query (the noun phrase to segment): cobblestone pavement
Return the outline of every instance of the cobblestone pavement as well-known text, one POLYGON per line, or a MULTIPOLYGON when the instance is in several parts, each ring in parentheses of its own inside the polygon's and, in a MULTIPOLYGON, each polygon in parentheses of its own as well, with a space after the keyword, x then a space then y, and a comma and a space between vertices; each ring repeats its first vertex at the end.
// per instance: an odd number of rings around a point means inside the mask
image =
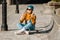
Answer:
MULTIPOLYGON (((45 4, 36 4, 36 5, 33 4, 35 8, 34 11, 35 14, 36 14, 37 17, 37 23, 36 23, 36 27, 42 27, 43 26, 43 27, 49 24, 52 17, 54 19, 54 26, 51 32, 48 33, 36 33, 36 34, 32 34, 32 35, 15 35, 14 32, 16 32, 18 29, 17 25, 16 25, 19 22, 19 19, 21 15, 24 12, 27 6, 27 4, 26 5, 19 5, 19 10, 20 10, 20 13, 19 14, 15 13, 15 5, 9 5, 7 10, 7 17, 8 19, 7 20, 8 21, 8 28, 9 30, 8 31, 0 31, 0 40, 60 40, 60 31, 59 31, 60 29, 59 29, 60 27, 59 26, 60 25, 59 21, 58 21, 60 17, 57 16, 53 14, 54 13, 53 11, 55 10, 49 6, 46 6, 45 4), (57 18, 56 18, 57 17, 57 18), (58 18, 58 19, 57 19, 58 18), (58 24, 59 24, 59 25, 58 24)), ((0 28, 2 23, 1 21, 2 21, 2 6, 0 5, 0 28)))

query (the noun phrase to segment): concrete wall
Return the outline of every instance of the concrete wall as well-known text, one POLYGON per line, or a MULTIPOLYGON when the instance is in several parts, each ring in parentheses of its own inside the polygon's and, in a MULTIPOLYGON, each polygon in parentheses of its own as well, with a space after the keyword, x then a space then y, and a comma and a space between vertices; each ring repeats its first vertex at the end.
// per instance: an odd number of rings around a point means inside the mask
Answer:
POLYGON ((10 5, 11 4, 11 0, 7 0, 7 5, 10 5))

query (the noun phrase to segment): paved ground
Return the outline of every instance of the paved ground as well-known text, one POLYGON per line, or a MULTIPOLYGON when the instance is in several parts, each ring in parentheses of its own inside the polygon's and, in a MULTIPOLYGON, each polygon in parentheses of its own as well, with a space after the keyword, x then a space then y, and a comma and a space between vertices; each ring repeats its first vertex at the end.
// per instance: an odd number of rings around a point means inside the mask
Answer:
MULTIPOLYGON (((1 31, 0 34, 0 40, 60 40, 59 36, 60 38, 60 33, 59 35, 60 31, 60 28, 59 30, 60 26, 59 27, 60 23, 59 22, 60 18, 59 20, 60 17, 53 14, 53 9, 51 7, 47 6, 44 5, 46 4, 40 5, 42 4, 37 4, 33 6, 35 7, 34 11, 35 15, 36 13, 37 19, 36 27, 40 27, 43 26, 43 27, 49 24, 52 17, 54 20, 54 26, 51 32, 47 33, 37 33, 30 35, 15 35, 14 32, 18 30, 18 28, 16 24, 19 22, 19 18, 24 11, 26 9, 27 5, 22 5, 18 6, 21 8, 19 8, 20 12, 19 14, 15 13, 15 5, 8 6, 8 7, 7 11, 8 9, 7 16, 8 20, 7 18, 8 23, 8 27, 9 31, 5 32, 7 31, 1 31), (48 13, 48 14, 47 15, 47 13, 48 13)), ((2 15, 2 9, 0 4, 0 26, 1 28, 2 15)))

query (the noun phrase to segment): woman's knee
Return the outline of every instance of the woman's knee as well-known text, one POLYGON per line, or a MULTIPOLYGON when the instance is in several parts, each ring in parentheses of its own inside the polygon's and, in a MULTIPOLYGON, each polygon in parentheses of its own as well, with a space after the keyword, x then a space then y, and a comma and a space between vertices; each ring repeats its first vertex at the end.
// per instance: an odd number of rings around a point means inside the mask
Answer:
POLYGON ((19 29, 22 29, 23 28, 22 24, 18 23, 17 25, 19 29))

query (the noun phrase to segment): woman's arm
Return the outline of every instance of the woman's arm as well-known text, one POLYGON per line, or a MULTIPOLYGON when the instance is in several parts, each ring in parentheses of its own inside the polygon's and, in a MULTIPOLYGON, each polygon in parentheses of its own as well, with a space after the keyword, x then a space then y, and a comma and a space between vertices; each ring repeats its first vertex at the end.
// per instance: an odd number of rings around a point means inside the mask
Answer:
POLYGON ((34 13, 31 18, 32 24, 36 24, 36 15, 34 13))
POLYGON ((24 13, 20 18, 20 23, 24 23, 22 22, 24 21, 26 17, 26 13, 24 13))

